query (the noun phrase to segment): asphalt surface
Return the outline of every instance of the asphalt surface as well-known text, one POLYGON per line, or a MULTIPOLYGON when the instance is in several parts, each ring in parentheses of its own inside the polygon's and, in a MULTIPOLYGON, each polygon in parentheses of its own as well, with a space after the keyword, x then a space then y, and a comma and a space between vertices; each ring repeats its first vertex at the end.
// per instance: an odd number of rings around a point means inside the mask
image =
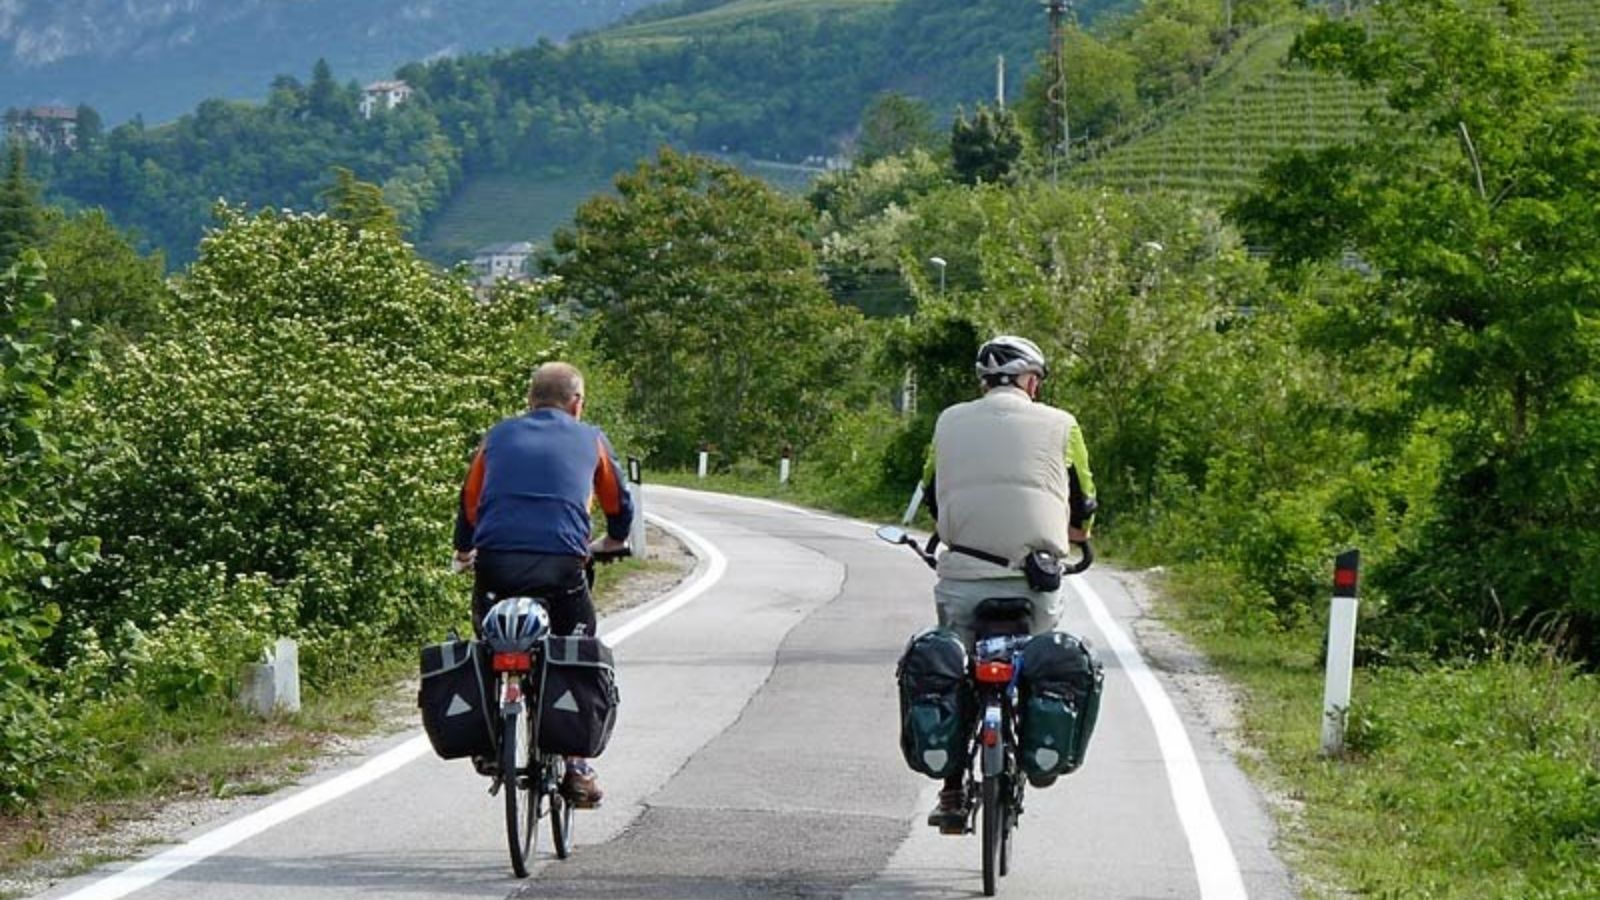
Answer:
MULTIPOLYGON (((652 487, 645 506, 704 543, 692 590, 604 621, 601 633, 623 636, 615 650, 622 701, 618 728, 599 768, 608 797, 602 809, 577 813, 575 853, 565 862, 551 858, 548 832, 540 835, 540 864, 526 882, 509 876, 502 806, 464 761, 441 762, 405 734, 378 745, 368 757, 186 836, 177 849, 155 848, 145 863, 112 865, 40 895, 47 898, 231 898, 607 898, 880 897, 963 898, 980 894, 978 838, 940 836, 922 824, 939 785, 907 770, 899 757, 893 667, 909 635, 932 622, 932 574, 910 552, 877 541, 863 524, 746 499, 652 487)), ((1070 595, 1064 629, 1091 637, 1106 664, 1107 684, 1099 727, 1084 769, 1047 790, 1029 791, 1003 896, 1034 898, 1292 897, 1291 879, 1272 849, 1273 830, 1257 793, 1203 727, 1151 711, 1160 684, 1093 621, 1090 607, 1099 601, 1124 633, 1136 609, 1115 578, 1090 574, 1091 601, 1070 595)))

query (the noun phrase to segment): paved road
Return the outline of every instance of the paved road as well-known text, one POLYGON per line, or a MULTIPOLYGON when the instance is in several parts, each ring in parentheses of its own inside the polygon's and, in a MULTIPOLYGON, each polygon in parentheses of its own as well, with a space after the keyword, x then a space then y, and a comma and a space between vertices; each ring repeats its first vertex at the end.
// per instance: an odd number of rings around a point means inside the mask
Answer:
MULTIPOLYGON (((619 726, 601 770, 609 796, 603 810, 578 813, 576 853, 569 861, 544 863, 526 883, 509 878, 500 806, 465 763, 438 761, 407 734, 376 748, 372 757, 232 819, 196 830, 189 843, 134 866, 111 867, 51 891, 48 898, 419 898, 732 898, 736 897, 965 898, 979 892, 977 838, 940 837, 921 823, 938 785, 906 770, 898 755, 893 666, 907 636, 931 620, 931 573, 911 554, 875 540, 862 524, 756 501, 652 487, 646 506, 687 531, 703 555, 690 591, 603 622, 602 633, 614 636, 623 702, 619 726)), ((1101 572, 1079 586, 1064 627, 1091 637, 1107 663, 1108 681, 1100 727, 1084 770, 1047 791, 1030 791, 1004 896, 1034 898, 1293 897, 1259 797, 1201 727, 1185 725, 1124 634, 1135 607, 1116 581, 1101 572)))

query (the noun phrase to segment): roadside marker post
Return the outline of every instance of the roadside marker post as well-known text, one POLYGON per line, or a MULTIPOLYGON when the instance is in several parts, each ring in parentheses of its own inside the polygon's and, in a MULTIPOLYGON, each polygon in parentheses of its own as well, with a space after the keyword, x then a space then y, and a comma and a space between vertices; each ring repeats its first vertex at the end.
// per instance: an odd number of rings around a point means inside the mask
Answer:
POLYGON ((633 500, 634 514, 630 536, 630 541, 635 557, 641 559, 647 556, 646 527, 642 486, 642 462, 639 458, 630 456, 627 461, 629 488, 633 500))
POLYGON ((706 479, 708 470, 708 452, 706 444, 702 444, 699 450, 697 476, 700 479, 706 479))
POLYGON ((786 485, 789 481, 791 469, 791 455, 792 451, 790 445, 785 445, 780 461, 779 472, 779 481, 780 485, 786 485))
POLYGON ((1322 737, 1322 753, 1326 756, 1339 756, 1344 750, 1347 713, 1350 703, 1353 674, 1353 662, 1358 609, 1359 550, 1351 550, 1337 556, 1328 637, 1322 737))
POLYGON ((922 504, 924 497, 924 485, 920 480, 916 486, 902 519, 902 524, 910 524, 914 517, 917 509, 922 504))

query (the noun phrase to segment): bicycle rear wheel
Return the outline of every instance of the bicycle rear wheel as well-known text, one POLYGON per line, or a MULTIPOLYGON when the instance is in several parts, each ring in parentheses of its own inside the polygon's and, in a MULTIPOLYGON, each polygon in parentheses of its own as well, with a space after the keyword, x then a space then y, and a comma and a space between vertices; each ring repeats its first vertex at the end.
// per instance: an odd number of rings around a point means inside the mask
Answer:
POLYGON ((995 896, 997 879, 1002 873, 1002 855, 1006 812, 1002 807, 1001 775, 989 775, 983 779, 980 798, 981 812, 981 825, 983 894, 990 897, 995 896))
MULTIPOLYGON (((557 857, 564 860, 570 856, 573 818, 573 806, 560 794, 559 787, 548 794, 548 799, 553 845, 557 857)), ((552 783, 558 786, 561 782, 562 766, 555 769, 556 775, 552 783)))
POLYGON ((506 714, 503 719, 503 729, 501 753, 501 770, 505 795, 506 828, 512 867, 517 878, 525 878, 528 874, 528 862, 532 855, 536 832, 540 786, 535 784, 537 774, 530 764, 532 751, 531 716, 525 712, 506 714))

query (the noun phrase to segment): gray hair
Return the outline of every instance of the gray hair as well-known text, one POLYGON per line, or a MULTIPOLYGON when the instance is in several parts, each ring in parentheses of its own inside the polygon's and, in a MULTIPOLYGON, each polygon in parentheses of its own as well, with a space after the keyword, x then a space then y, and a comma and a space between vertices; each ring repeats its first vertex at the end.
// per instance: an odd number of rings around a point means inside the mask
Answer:
POLYGON ((528 390, 528 404, 531 409, 552 408, 564 408, 583 394, 584 382, 581 372, 571 364, 557 361, 540 365, 533 373, 528 390))

